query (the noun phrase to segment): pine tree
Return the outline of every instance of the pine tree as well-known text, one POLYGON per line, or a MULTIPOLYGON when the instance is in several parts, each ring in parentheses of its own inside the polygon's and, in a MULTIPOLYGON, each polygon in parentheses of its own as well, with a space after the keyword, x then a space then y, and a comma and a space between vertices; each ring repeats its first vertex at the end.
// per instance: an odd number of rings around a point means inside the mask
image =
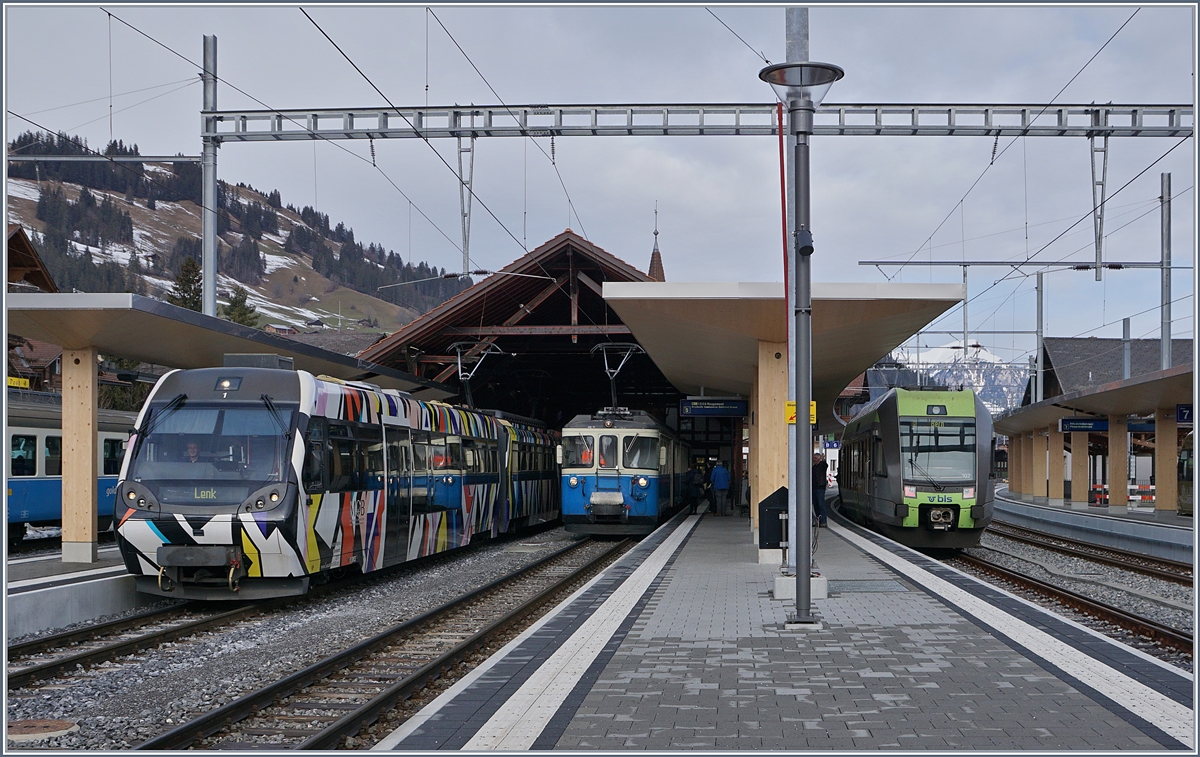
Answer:
POLYGON ((183 259, 179 272, 175 278, 173 287, 167 298, 169 303, 198 312, 202 311, 202 276, 200 264, 190 257, 183 259))
POLYGON ((253 328, 257 328, 259 319, 255 306, 251 305, 247 302, 248 291, 239 285, 234 288, 230 296, 229 304, 222 307, 222 315, 232 322, 253 328))

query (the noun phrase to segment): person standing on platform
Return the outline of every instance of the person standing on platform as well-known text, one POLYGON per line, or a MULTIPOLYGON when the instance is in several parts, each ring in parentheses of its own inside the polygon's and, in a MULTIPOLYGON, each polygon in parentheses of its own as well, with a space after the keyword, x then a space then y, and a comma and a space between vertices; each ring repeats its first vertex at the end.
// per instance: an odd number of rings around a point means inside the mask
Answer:
POLYGON ((686 504, 690 505, 690 513, 695 514, 703 494, 703 475, 700 470, 699 464, 691 466, 683 476, 683 490, 686 504))
POLYGON ((812 476, 813 512, 819 520, 820 526, 827 526, 827 513, 825 505, 825 490, 827 486, 828 465, 821 453, 814 453, 813 457, 812 476))
POLYGON ((729 471, 724 466, 719 459, 711 471, 711 482, 718 514, 722 516, 730 515, 728 498, 730 482, 729 471))

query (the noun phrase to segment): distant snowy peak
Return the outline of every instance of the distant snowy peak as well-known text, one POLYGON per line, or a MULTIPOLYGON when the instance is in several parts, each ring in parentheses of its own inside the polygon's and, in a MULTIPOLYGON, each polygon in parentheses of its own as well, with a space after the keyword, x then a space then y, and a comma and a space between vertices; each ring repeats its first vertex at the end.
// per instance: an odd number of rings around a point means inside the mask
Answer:
MULTIPOLYGON (((925 364, 947 364, 964 362, 962 346, 962 340, 956 340, 939 347, 919 349, 911 348, 899 348, 893 352, 896 359, 910 366, 914 366, 918 363, 925 364)), ((983 347, 972 346, 967 350, 966 363, 987 363, 1000 364, 1006 361, 983 347)))

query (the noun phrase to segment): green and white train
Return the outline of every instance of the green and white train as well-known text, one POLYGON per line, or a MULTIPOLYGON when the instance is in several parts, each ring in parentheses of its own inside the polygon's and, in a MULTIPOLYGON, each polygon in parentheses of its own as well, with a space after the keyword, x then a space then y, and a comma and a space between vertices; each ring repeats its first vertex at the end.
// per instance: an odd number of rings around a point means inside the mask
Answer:
POLYGON ((993 430, 990 412, 971 390, 922 390, 892 389, 866 406, 843 429, 838 477, 840 513, 912 548, 923 549, 978 547, 982 533, 992 519, 994 492, 992 473, 993 430))

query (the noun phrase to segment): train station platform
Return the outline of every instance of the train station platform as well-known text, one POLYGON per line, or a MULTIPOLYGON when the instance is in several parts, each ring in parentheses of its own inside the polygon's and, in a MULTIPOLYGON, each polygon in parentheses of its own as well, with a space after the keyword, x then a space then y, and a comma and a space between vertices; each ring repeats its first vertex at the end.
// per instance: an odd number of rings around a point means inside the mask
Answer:
POLYGON ((12 639, 39 632, 63 627, 154 603, 158 598, 136 593, 133 576, 127 574, 117 546, 109 545, 98 549, 98 561, 91 563, 63 562, 59 553, 30 556, 13 555, 7 559, 6 609, 5 616, 6 639, 12 639))
POLYGON ((382 750, 949 750, 1194 750, 1192 676, 856 526, 839 522, 820 532, 815 564, 829 580, 828 598, 812 602, 820 627, 787 631, 784 620, 793 603, 772 599, 777 566, 760 565, 744 519, 680 515, 433 701, 374 748, 382 750))

